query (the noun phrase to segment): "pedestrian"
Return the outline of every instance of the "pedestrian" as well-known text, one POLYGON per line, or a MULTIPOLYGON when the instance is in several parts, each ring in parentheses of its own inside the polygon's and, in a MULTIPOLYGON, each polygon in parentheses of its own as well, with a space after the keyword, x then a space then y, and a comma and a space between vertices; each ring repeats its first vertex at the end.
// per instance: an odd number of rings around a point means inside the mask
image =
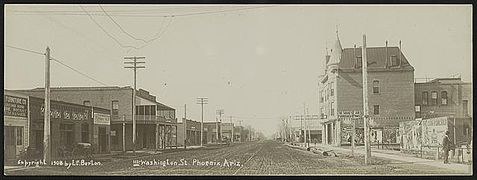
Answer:
POLYGON ((448 160, 449 152, 451 147, 451 143, 449 139, 449 131, 447 131, 446 130, 445 135, 442 142, 443 147, 444 163, 445 164, 449 164, 448 160))

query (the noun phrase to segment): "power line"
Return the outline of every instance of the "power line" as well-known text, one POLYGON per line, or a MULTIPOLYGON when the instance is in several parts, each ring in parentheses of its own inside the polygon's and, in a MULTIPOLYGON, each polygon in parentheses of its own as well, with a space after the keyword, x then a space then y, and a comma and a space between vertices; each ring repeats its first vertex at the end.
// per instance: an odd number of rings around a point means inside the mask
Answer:
MULTIPOLYGON (((72 67, 66 64, 59 60, 52 57, 50 59, 55 61, 64 66, 86 77, 94 81, 103 85, 108 86, 108 85, 87 75, 72 67)), ((34 54, 45 55, 47 54, 36 51, 23 48, 13 46, 9 45, 4 45, 7 47, 19 50, 26 52, 32 53, 34 54)))
POLYGON ((124 30, 122 26, 113 19, 105 10, 100 4, 99 6, 103 12, 107 15, 112 22, 124 33, 135 40, 139 40, 145 42, 143 43, 147 43, 147 41, 143 39, 139 38, 137 38, 129 33, 125 30, 124 30))
POLYGON ((57 59, 53 58, 50 59, 53 60, 66 67, 86 77, 96 82, 105 86, 109 86, 108 85, 100 81, 95 79, 90 76, 87 75, 72 67, 68 65, 57 59))
MULTIPOLYGON (((175 14, 166 15, 150 14, 139 14, 135 15, 131 14, 110 14, 110 16, 132 17, 160 17, 164 18, 169 17, 183 17, 200 15, 213 14, 230 12, 247 10, 264 8, 273 7, 277 7, 275 6, 263 6, 259 7, 255 7, 243 8, 226 10, 214 11, 194 12, 189 13, 175 14)), ((37 11, 35 14, 33 10, 32 12, 34 13, 15 13, 18 15, 36 15, 40 14, 59 15, 78 15, 80 16, 85 15, 92 16, 90 15, 101 16, 106 16, 108 15, 100 14, 92 14, 88 13, 86 14, 74 12, 72 13, 42 13, 41 11, 37 11)))
POLYGON ((125 45, 122 44, 119 40, 114 37, 101 26, 87 11, 80 5, 80 7, 89 17, 100 29, 112 39, 119 45, 123 48, 131 48, 138 49, 135 46, 125 45))
POLYGON ((143 45, 135 49, 138 49, 136 50, 141 49, 145 47, 157 39, 158 39, 166 32, 168 27, 172 24, 173 20, 174 20, 173 17, 171 17, 168 23, 165 28, 162 29, 162 32, 158 31, 156 34, 156 37, 153 38, 147 41, 146 44, 143 45))
POLYGON ((26 52, 37 54, 41 55, 45 55, 45 53, 43 53, 35 51, 22 48, 9 45, 4 45, 7 47, 19 50, 26 52))

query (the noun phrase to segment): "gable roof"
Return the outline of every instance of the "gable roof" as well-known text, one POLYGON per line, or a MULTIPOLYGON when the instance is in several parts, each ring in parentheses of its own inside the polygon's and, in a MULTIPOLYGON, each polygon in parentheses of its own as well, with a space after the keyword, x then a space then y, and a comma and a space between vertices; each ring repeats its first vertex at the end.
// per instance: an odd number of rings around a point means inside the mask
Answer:
MULTIPOLYGON (((387 47, 387 58, 386 55, 386 47, 367 47, 367 52, 368 70, 385 70, 386 64, 386 59, 390 60, 392 56, 395 56, 398 60, 401 56, 402 58, 400 67, 393 67, 388 69, 404 70, 413 71, 414 69, 412 65, 410 65, 407 59, 404 55, 399 49, 398 47, 387 47)), ((362 48, 345 48, 343 50, 341 60, 338 65, 340 69, 355 69, 356 59, 355 57, 362 57, 362 48)), ((387 63, 390 65, 390 62, 387 63)))

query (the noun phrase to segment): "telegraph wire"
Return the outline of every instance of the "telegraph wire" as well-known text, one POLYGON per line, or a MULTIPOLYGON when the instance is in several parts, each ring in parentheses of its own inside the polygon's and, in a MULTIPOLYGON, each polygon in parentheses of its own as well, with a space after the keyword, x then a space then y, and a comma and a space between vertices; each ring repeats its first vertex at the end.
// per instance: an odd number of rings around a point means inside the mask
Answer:
MULTIPOLYGON (((243 8, 231 9, 215 11, 207 11, 199 12, 183 13, 166 15, 142 14, 136 14, 138 15, 130 14, 110 14, 110 16, 134 17, 160 17, 164 18, 169 17, 184 17, 200 15, 212 14, 223 13, 247 10, 264 8, 275 7, 277 6, 262 6, 260 7, 253 7, 243 8)), ((18 15, 36 15, 40 14, 59 15, 77 15, 81 16, 85 15, 92 16, 92 15, 99 16, 108 16, 104 14, 100 14, 86 13, 87 14, 81 13, 74 13, 76 12, 68 13, 41 13, 41 11, 37 11, 35 14, 33 10, 32 12, 26 13, 15 13, 18 15)))
MULTIPOLYGON (((143 45, 137 48, 136 49, 136 50, 141 49, 145 47, 155 40, 160 38, 167 30, 167 29, 172 23, 174 19, 172 18, 174 17, 171 17, 168 23, 165 28, 162 29, 162 32, 158 31, 156 34, 156 37, 153 38, 147 41, 146 44, 143 45)), ((128 51, 129 52, 131 49, 128 51)))
MULTIPOLYGON (((51 57, 50 59, 57 62, 62 65, 84 76, 96 82, 105 86, 109 86, 108 85, 87 75, 76 69, 55 58, 51 57)), ((4 45, 7 47, 19 50, 30 53, 41 55, 45 55, 45 53, 43 53, 36 51, 27 49, 14 46, 8 45, 4 45)))
POLYGON ((43 53, 35 51, 22 48, 9 45, 4 45, 7 47, 19 50, 26 52, 37 54, 41 55, 45 55, 45 53, 43 53))
POLYGON ((137 47, 128 45, 124 45, 117 39, 104 29, 90 14, 80 5, 80 7, 89 17, 100 29, 112 39, 120 46, 123 48, 132 48, 137 49, 137 47))
POLYGON ((111 21, 124 33, 130 37, 135 40, 144 41, 142 42, 147 43, 147 41, 143 39, 139 38, 137 38, 129 33, 125 30, 124 29, 124 28, 111 17, 101 5, 99 5, 99 6, 106 16, 108 16, 111 21))
POLYGON ((108 85, 100 81, 95 79, 90 76, 89 76, 74 68, 68 65, 57 59, 52 57, 51 60, 55 61, 64 66, 84 76, 96 82, 105 86, 109 86, 108 85))

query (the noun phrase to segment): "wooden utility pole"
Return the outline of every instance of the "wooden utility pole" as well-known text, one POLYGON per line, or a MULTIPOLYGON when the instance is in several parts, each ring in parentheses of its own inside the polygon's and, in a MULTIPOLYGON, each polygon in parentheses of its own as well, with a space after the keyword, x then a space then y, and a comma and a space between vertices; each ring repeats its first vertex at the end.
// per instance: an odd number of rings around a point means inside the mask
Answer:
POLYGON ((232 116, 228 116, 230 117, 230 120, 232 128, 232 133, 231 142, 234 143, 234 130, 233 117, 232 116))
POLYGON ((50 59, 50 48, 48 47, 46 48, 45 59, 45 88, 44 109, 44 124, 43 151, 43 160, 49 163, 51 160, 51 149, 50 132, 51 134, 50 127, 50 59))
POLYGON ((136 119, 135 115, 136 109, 136 79, 137 69, 140 68, 145 68, 145 66, 137 66, 137 64, 146 63, 144 62, 139 62, 136 60, 141 59, 145 59, 145 57, 138 57, 135 56, 131 57, 124 57, 124 59, 130 60, 134 60, 132 61, 123 62, 126 64, 132 64, 132 66, 127 66, 124 68, 132 68, 134 72, 134 86, 132 98, 133 98, 132 116, 133 126, 133 147, 133 151, 135 154, 136 144, 136 135, 137 137, 136 130, 136 119))
POLYGON ((196 103, 201 105, 201 132, 200 130, 201 134, 201 140, 200 144, 202 148, 203 144, 203 105, 208 103, 208 98, 204 97, 206 98, 203 97, 201 98, 197 98, 198 102, 196 103))
POLYGON ((186 104, 184 104, 184 118, 183 122, 184 130, 184 149, 186 149, 187 137, 187 124, 186 126, 187 122, 186 109, 186 104))
POLYGON ((222 127, 220 127, 220 138, 219 135, 219 127, 218 123, 221 122, 222 122, 221 117, 224 112, 224 111, 225 110, 221 109, 216 111, 217 113, 218 115, 219 113, 219 119, 217 123, 216 122, 217 136, 217 142, 220 143, 221 143, 222 139, 221 137, 222 135, 222 127))
POLYGON ((367 76, 367 62, 366 41, 366 35, 363 35, 363 39, 362 58, 362 65, 363 85, 363 110, 364 130, 365 152, 365 164, 368 165, 369 163, 369 159, 371 158, 371 154, 369 134, 368 120, 369 116, 368 107, 368 92, 367 87, 368 89, 367 76))

